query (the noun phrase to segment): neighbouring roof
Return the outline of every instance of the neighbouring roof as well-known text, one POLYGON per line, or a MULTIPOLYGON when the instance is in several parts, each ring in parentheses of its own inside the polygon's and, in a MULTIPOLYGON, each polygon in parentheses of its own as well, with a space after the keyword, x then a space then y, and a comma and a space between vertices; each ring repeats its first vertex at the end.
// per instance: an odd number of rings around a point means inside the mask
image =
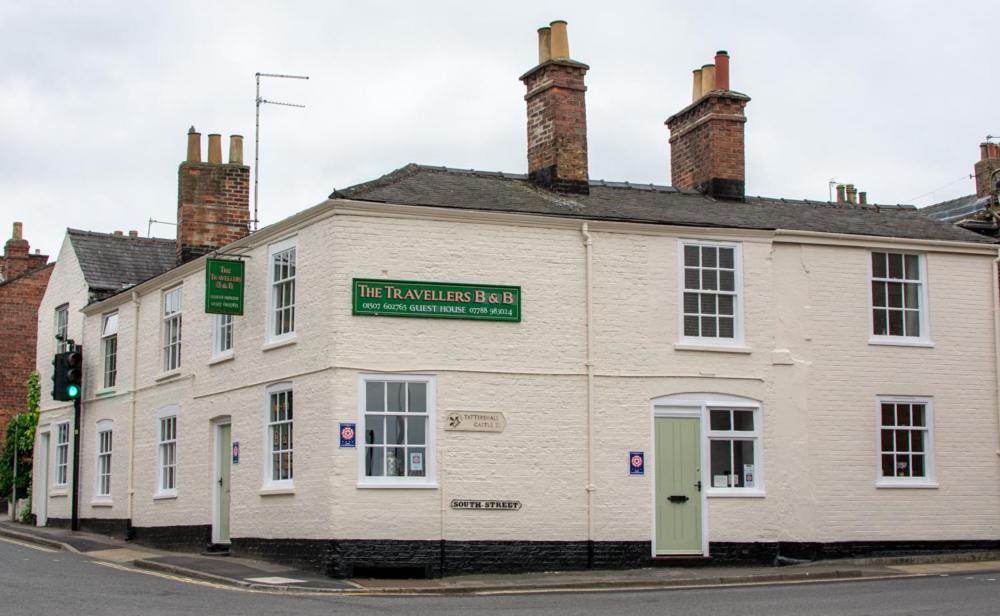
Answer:
POLYGON ((156 238, 134 237, 71 229, 67 232, 88 286, 93 294, 100 298, 120 291, 163 273, 176 266, 176 244, 174 240, 156 238))
POLYGON ((868 204, 864 205, 747 196, 746 201, 720 201, 692 190, 653 185, 590 181, 590 195, 557 193, 541 189, 529 182, 525 175, 453 169, 410 164, 376 180, 333 192, 329 197, 408 205, 547 215, 585 219, 689 226, 772 230, 776 229, 919 239, 993 243, 994 239, 924 216, 913 206, 868 204))
POLYGON ((989 202, 989 197, 979 197, 973 193, 965 196, 931 205, 920 209, 921 214, 927 217, 948 222, 956 222, 970 217, 986 208, 989 202))

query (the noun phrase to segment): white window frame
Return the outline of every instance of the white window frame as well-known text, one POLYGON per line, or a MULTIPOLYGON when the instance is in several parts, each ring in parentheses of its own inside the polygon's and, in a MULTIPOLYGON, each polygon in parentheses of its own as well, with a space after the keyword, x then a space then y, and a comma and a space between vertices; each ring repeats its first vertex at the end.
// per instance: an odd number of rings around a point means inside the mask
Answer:
POLYGON ((97 421, 95 432, 95 474, 94 501, 110 501, 112 497, 113 463, 113 422, 109 419, 97 421), (107 440, 104 439, 104 435, 108 435, 107 440), (104 480, 106 476, 106 485, 104 480))
MULTIPOLYGON (((873 248, 866 252, 867 263, 868 319, 869 344, 882 345, 930 347, 934 345, 930 337, 928 305, 928 283, 926 254, 922 253, 889 249, 879 249, 873 248), (905 256, 917 256, 920 274, 919 281, 919 324, 920 336, 896 335, 875 335, 874 311, 876 308, 874 304, 874 296, 872 286, 875 281, 873 267, 873 253, 898 254, 905 256)), ((879 280, 898 280, 903 283, 905 279, 880 278, 879 280)))
MULTIPOLYGON (((267 273, 268 278, 267 293, 267 313, 265 321, 266 333, 266 340, 270 343, 278 343, 296 338, 296 300, 298 269, 298 241, 295 236, 268 246, 267 273), (291 317, 291 329, 287 332, 280 333, 276 332, 277 296, 279 285, 291 282, 292 294, 292 299, 290 307, 291 317), (276 256, 289 250, 293 251, 295 274, 287 278, 280 280, 275 280, 274 261, 276 256)), ((286 305, 283 309, 289 309, 286 305)))
MULTIPOLYGON (((678 278, 677 310, 678 340, 680 345, 728 347, 742 347, 744 343, 744 304, 742 244, 738 242, 680 238, 678 242, 677 262, 678 278), (734 289, 731 293, 716 290, 716 295, 731 294, 734 299, 734 326, 732 338, 700 336, 689 336, 685 334, 684 311, 685 277, 685 246, 733 248, 734 289)), ((711 293, 711 290, 691 290, 696 293, 711 293)))
POLYGON ((57 307, 54 312, 54 338, 56 341, 56 353, 61 353, 69 350, 68 339, 68 310, 69 306, 68 303, 57 307), (61 341, 59 338, 60 334, 62 337, 61 341))
MULTIPOLYGON (((876 398, 875 413, 875 465, 876 487, 881 488, 937 488, 934 439, 934 421, 933 402, 932 398, 924 396, 897 396, 881 395, 876 398), (920 404, 925 406, 925 424, 924 428, 925 438, 924 446, 925 476, 921 477, 882 477, 882 470, 882 408, 882 403, 901 404, 920 404)), ((903 427, 909 431, 914 427, 903 427)))
POLYGON ((173 497, 177 496, 178 441, 177 437, 178 429, 178 406, 170 405, 160 409, 156 415, 157 452, 155 497, 173 497), (165 480, 165 472, 168 467, 172 467, 172 472, 173 486, 167 486, 165 480), (173 435, 165 435, 164 431, 165 423, 172 419, 173 435), (168 454, 172 448, 172 464, 168 454))
POLYGON ((53 479, 53 485, 57 487, 64 487, 68 485, 70 438, 70 421, 65 421, 54 424, 53 430, 55 437, 55 463, 53 467, 54 474, 53 479))
POLYGON ((436 465, 436 431, 435 427, 436 409, 436 377, 432 375, 410 374, 360 374, 358 380, 357 463, 359 488, 437 488, 436 465), (366 443, 366 404, 367 384, 371 382, 387 382, 424 383, 426 387, 426 414, 425 457, 424 461, 425 473, 423 477, 388 476, 372 477, 366 475, 365 455, 367 450, 366 443))
POLYGON ((183 286, 179 285, 168 289, 164 289, 161 301, 161 310, 162 364, 163 372, 171 372, 180 369, 182 364, 183 336, 183 286), (173 294, 177 294, 177 311, 168 312, 168 303, 173 294), (175 342, 171 340, 171 330, 176 323, 177 335, 175 342))
POLYGON ((705 406, 705 424, 707 429, 705 438, 708 460, 706 476, 707 484, 703 485, 708 496, 758 494, 763 494, 763 476, 760 472, 763 446, 762 433, 762 416, 760 405, 744 402, 736 404, 728 404, 716 402, 705 406), (711 447, 713 441, 748 441, 753 442, 754 454, 754 485, 750 487, 715 487, 711 464, 711 447), (753 414, 754 429, 750 431, 726 430, 712 430, 711 425, 711 411, 747 411, 753 414))
POLYGON ((119 312, 113 312, 102 317, 102 334, 101 338, 103 369, 102 374, 102 384, 104 389, 114 389, 117 383, 117 362, 118 346, 119 312))
POLYGON ((226 314, 215 314, 212 323, 212 360, 221 359, 233 356, 234 352, 234 316, 226 314), (228 346, 224 345, 228 342, 228 346))
POLYGON ((290 489, 294 488, 295 464, 295 435, 294 431, 295 419, 295 410, 294 390, 292 382, 283 382, 268 386, 265 390, 263 414, 264 436, 263 490, 279 490, 290 489), (276 452, 273 447, 273 431, 275 427, 285 423, 289 424, 291 428, 291 447, 286 450, 278 450, 278 454, 287 452, 291 458, 291 477, 282 479, 274 479, 274 462, 273 457, 276 452), (271 399, 274 394, 293 393, 291 409, 292 413, 291 419, 274 422, 271 418, 271 399))

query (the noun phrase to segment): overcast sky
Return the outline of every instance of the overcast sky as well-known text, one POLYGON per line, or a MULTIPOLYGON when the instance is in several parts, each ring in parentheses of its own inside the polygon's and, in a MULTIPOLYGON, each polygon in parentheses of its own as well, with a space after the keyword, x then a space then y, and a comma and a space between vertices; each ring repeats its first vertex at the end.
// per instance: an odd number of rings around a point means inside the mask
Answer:
MULTIPOLYGON (((31 246, 55 257, 67 226, 104 232, 135 229, 145 236, 149 219, 175 221, 177 168, 185 154, 187 129, 246 136, 246 161, 253 160, 255 72, 307 74, 310 81, 264 79, 262 97, 307 105, 305 109, 263 106, 261 126, 260 220, 267 225, 323 200, 334 189, 373 179, 410 162, 512 172, 526 172, 524 88, 517 77, 537 63, 537 28, 557 19, 568 20, 571 56, 589 65, 587 101, 591 178, 663 184, 670 182, 667 118, 690 102, 691 70, 711 61, 717 49, 727 49, 732 57, 731 88, 749 94, 747 134, 747 193, 825 200, 830 178, 855 184, 875 202, 928 204, 974 192, 971 170, 986 134, 1000 134, 1000 71, 997 48, 1000 1, 723 2, 661 1, 492 2, 423 0, 419 2, 295 1, 270 2, 20 1, 0 2, 0 241, 10 237, 11 222, 22 221, 31 246)), ((152 235, 173 238, 173 226, 153 224, 152 235)))

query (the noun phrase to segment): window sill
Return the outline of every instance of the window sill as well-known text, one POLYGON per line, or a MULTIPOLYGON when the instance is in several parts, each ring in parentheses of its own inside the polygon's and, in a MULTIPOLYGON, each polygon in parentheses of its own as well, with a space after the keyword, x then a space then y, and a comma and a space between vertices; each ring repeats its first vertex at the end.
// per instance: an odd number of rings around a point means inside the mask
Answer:
POLYGON ((153 496, 153 501, 168 500, 177 500, 177 494, 175 490, 171 492, 166 492, 158 493, 153 496))
POLYGON ((181 374, 180 368, 178 368, 173 370, 162 372, 154 377, 154 381, 159 382, 167 381, 176 378, 180 376, 181 374))
POLYGON ((937 489, 940 485, 935 481, 927 481, 923 480, 910 482, 906 481, 881 480, 876 482, 876 488, 881 489, 937 489))
POLYGON ((234 352, 230 351, 229 352, 215 356, 208 361, 208 365, 211 366, 231 361, 235 358, 234 352))
POLYGON ((94 396, 99 398, 102 397, 107 397, 115 395, 116 391, 116 387, 111 387, 107 388, 104 388, 97 391, 94 396))
POLYGON ((56 491, 50 491, 48 495, 49 498, 64 498, 68 496, 68 492, 66 488, 61 488, 56 491))
POLYGON ((296 344, 298 338, 294 335, 287 338, 267 342, 260 348, 264 352, 296 344))
POLYGON ((383 482, 375 483, 359 481, 356 486, 359 489, 436 489, 440 486, 435 482, 429 483, 423 483, 389 482, 383 482))
POLYGON ((91 507, 105 508, 109 508, 113 507, 113 501, 109 499, 102 499, 100 500, 92 500, 90 504, 91 507))
POLYGON ((890 346, 918 347, 927 348, 934 348, 935 344, 931 340, 918 338, 871 336, 868 341, 869 345, 890 346))
POLYGON ((703 344, 683 342, 674 343, 674 349, 677 351, 698 351, 717 352, 743 354, 750 354, 753 352, 751 348, 738 345, 723 345, 703 344))
POLYGON ((705 495, 709 498, 763 498, 767 495, 763 489, 744 489, 736 488, 734 489, 720 489, 707 491, 705 495))
POLYGON ((296 493, 294 486, 281 487, 275 486, 273 487, 264 487, 259 490, 259 495, 263 497, 270 496, 274 496, 295 495, 296 493))

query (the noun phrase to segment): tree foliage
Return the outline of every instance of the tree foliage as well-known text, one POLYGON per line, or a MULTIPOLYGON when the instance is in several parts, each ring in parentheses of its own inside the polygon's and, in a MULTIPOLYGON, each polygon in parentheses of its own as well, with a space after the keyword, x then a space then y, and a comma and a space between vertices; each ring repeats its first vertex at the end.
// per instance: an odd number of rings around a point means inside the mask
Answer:
POLYGON ((39 412, 40 390, 38 373, 33 371, 28 380, 27 410, 13 417, 7 427, 3 442, 3 450, 0 454, 0 495, 10 497, 14 475, 14 453, 17 452, 17 498, 23 498, 28 494, 31 484, 33 449, 35 433, 39 412))

